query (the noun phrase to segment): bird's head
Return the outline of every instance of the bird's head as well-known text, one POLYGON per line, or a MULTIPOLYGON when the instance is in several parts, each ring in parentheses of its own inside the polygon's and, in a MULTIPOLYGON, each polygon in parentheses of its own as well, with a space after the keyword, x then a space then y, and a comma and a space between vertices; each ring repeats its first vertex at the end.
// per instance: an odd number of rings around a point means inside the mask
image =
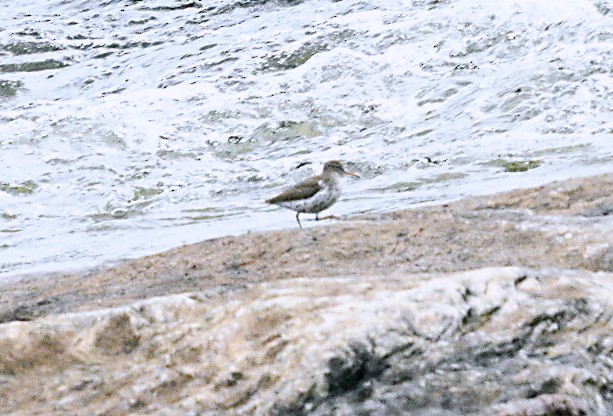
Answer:
POLYGON ((330 160, 332 161, 327 161, 324 165, 324 170, 323 168, 324 173, 328 172, 330 173, 343 174, 356 177, 360 177, 356 173, 345 170, 345 169, 340 161, 336 160, 330 160))

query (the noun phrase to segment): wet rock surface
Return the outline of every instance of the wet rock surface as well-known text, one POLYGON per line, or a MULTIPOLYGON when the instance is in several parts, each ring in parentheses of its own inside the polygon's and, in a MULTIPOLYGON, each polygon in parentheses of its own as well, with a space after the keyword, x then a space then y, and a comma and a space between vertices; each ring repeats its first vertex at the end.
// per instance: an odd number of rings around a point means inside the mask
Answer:
POLYGON ((0 414, 116 414, 393 415, 407 413, 418 415, 613 415, 613 233, 613 176, 603 175, 415 210, 356 218, 325 227, 220 238, 150 256, 104 270, 48 276, 24 276, 2 284, 0 304, 0 414))
POLYGON ((553 183, 536 188, 465 200, 443 205, 376 215, 367 215, 317 228, 289 230, 219 238, 138 259, 112 268, 67 274, 56 273, 46 278, 26 276, 0 284, 0 321, 27 320, 48 314, 88 310, 124 304, 135 300, 183 292, 207 290, 214 294, 243 289, 254 283, 296 277, 315 276, 362 275, 426 272, 448 272, 494 266, 550 267, 599 271, 613 271, 613 214, 613 174, 553 183))

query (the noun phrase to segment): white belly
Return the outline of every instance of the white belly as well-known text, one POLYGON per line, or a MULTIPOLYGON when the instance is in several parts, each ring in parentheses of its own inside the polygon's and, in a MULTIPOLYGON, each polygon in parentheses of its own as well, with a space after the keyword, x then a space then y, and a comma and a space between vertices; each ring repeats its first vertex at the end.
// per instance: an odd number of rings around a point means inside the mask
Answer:
POLYGON ((306 213, 318 213, 330 207, 339 199, 341 192, 340 187, 325 187, 310 198, 297 201, 291 201, 279 202, 278 205, 291 209, 297 212, 306 213))

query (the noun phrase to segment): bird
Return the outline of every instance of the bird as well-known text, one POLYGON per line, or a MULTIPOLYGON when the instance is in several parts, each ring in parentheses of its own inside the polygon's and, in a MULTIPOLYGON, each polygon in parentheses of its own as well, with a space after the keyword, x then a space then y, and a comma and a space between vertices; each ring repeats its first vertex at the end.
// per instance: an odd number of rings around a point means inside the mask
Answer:
POLYGON ((339 198, 342 192, 341 179, 342 175, 346 175, 360 177, 356 173, 345 170, 341 162, 337 160, 330 160, 325 163, 321 174, 306 179, 287 189, 278 195, 265 201, 266 203, 288 208, 296 212, 296 219, 300 228, 302 227, 299 217, 300 213, 316 213, 315 219, 320 220, 318 214, 322 211, 332 206, 339 198))

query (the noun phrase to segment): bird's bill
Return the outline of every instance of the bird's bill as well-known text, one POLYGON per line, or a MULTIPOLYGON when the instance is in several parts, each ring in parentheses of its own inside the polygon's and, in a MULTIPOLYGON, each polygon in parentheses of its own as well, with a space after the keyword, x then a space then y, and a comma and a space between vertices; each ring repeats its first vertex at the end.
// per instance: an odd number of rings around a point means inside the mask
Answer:
POLYGON ((345 170, 344 173, 347 175, 359 178, 360 176, 357 174, 353 172, 345 170))

